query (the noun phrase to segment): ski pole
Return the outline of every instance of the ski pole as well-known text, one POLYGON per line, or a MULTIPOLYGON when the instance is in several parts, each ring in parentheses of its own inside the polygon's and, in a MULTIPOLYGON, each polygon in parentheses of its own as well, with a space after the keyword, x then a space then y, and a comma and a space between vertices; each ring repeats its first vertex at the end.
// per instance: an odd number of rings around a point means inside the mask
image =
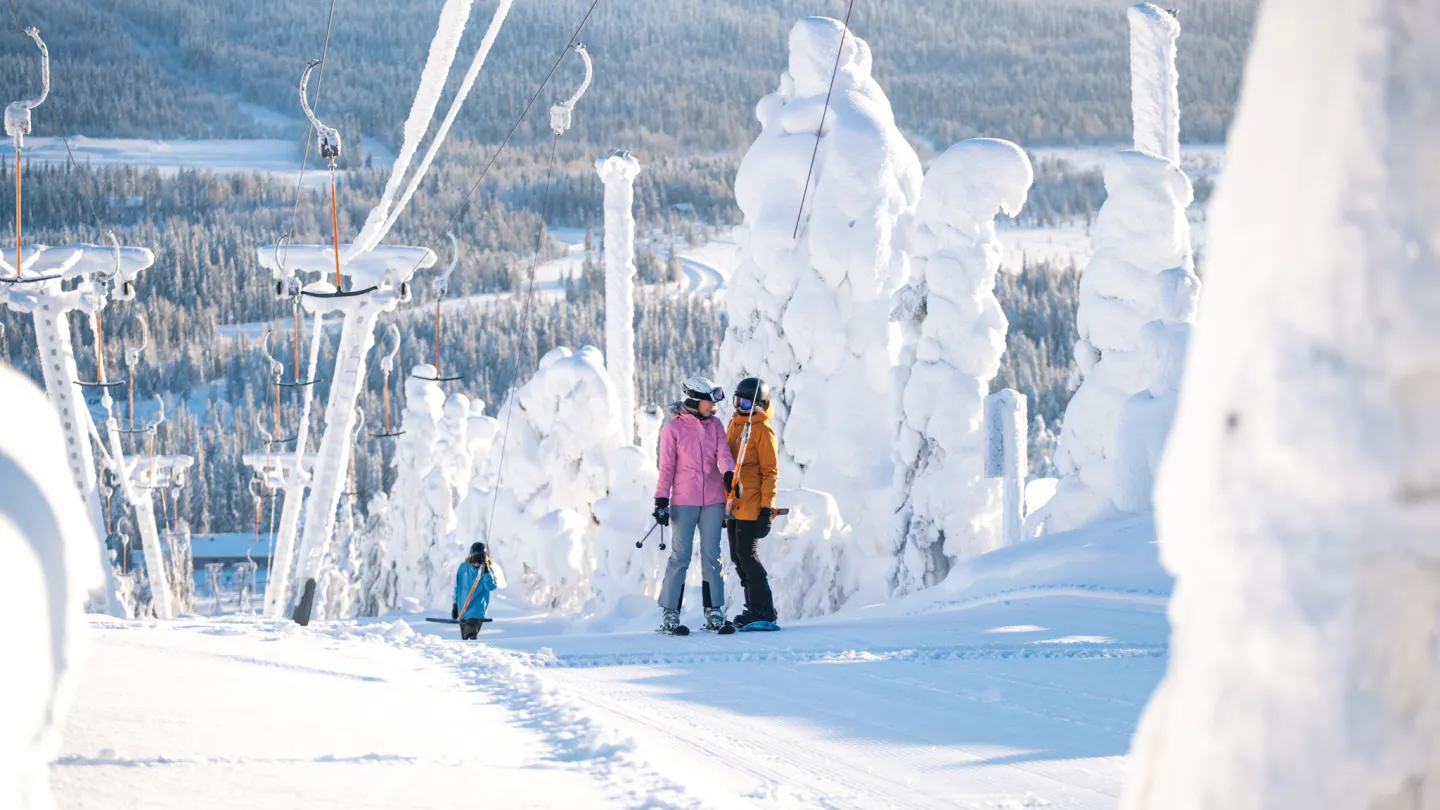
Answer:
MULTIPOLYGON (((658 520, 640 541, 636 541, 636 548, 638 549, 643 548, 645 541, 654 533, 655 529, 660 527, 658 520)), ((663 535, 663 531, 662 533, 662 538, 660 548, 664 550, 663 535)))

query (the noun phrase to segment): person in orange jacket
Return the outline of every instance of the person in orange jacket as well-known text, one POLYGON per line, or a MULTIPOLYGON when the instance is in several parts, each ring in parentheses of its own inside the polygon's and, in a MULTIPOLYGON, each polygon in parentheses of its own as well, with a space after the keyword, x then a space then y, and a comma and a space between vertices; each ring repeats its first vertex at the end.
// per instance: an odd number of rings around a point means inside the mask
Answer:
POLYGON ((767 383, 751 376, 739 382, 734 395, 735 412, 727 429, 727 440, 731 454, 738 465, 727 503, 730 556, 738 572, 745 598, 745 609, 731 620, 737 628, 758 621, 775 623, 777 617, 767 573, 758 555, 758 541, 769 535, 774 514, 778 480, 777 437, 769 423, 770 405, 767 383))

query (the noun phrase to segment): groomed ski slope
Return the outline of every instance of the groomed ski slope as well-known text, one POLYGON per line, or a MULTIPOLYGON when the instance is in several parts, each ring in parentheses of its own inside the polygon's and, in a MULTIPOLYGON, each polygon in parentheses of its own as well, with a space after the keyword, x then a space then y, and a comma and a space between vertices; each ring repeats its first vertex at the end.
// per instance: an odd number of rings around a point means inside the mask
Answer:
POLYGON ((452 807, 459 803, 509 807, 1115 808, 1130 735, 1166 663, 1168 629, 1163 610, 1171 582, 1157 567, 1152 526, 1146 518, 1050 537, 969 561, 946 584, 897 603, 848 609, 842 616, 788 624, 783 632, 671 638, 652 633, 650 615, 607 633, 573 620, 538 615, 498 598, 480 645, 460 643, 455 628, 414 617, 298 627, 248 618, 184 619, 171 623, 92 621, 92 656, 52 774, 60 807, 452 807))

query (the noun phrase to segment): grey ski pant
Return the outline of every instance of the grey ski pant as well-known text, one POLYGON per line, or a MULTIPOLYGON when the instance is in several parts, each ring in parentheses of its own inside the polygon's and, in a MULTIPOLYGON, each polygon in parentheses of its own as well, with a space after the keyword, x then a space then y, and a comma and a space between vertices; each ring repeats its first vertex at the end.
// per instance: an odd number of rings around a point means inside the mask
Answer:
POLYGON ((723 561, 721 546, 722 522, 726 511, 723 503, 709 506, 670 506, 673 530, 669 556, 658 601, 661 607, 679 610, 682 604, 686 573, 691 561, 694 537, 697 527, 700 533, 704 607, 724 607, 723 561))

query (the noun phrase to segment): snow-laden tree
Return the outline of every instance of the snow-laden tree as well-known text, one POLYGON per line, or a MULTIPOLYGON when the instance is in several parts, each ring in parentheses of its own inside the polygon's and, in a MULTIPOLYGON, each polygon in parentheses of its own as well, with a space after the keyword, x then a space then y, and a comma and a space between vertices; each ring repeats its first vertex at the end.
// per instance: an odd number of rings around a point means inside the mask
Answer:
POLYGON ((1182 370, 1189 323, 1193 318, 1200 285, 1195 275, 1185 210, 1193 198, 1191 183, 1176 163, 1152 153, 1128 150, 1111 157, 1104 171, 1108 196, 1093 229, 1094 255, 1082 274, 1075 359, 1082 382, 1067 407, 1055 461, 1061 480, 1055 497, 1047 507, 1046 530, 1052 533, 1103 520, 1116 514, 1149 511, 1153 472, 1167 436, 1182 370))
POLYGON ((615 447, 609 458, 609 494, 593 503, 592 511, 599 524, 594 541, 595 568, 591 581, 591 599, 584 611, 591 616, 617 612, 627 616, 651 615, 655 609, 659 578, 668 553, 658 550, 658 535, 653 535, 642 550, 634 546, 655 524, 650 516, 658 473, 655 455, 638 446, 615 447))
POLYGON ((984 401, 1003 355, 1008 323, 993 290, 1003 251, 993 223, 998 212, 1015 217, 1024 205, 1034 174, 1025 152, 1008 141, 975 138, 953 145, 932 163, 926 175, 918 207, 905 228, 911 271, 910 282, 896 293, 892 315, 902 328, 903 344, 897 373, 899 425, 895 446, 895 513, 890 537, 895 568, 891 584, 895 593, 906 593, 942 582, 954 562, 993 550, 1002 543, 998 481, 984 477, 984 401))
POLYGON ((918 200, 922 177, 919 160, 895 124, 891 105, 873 76, 870 47, 831 18, 813 17, 799 20, 789 35, 789 61, 778 90, 760 100, 755 111, 763 130, 745 156, 736 179, 736 195, 745 223, 735 230, 742 256, 727 290, 729 321, 721 352, 721 384, 730 385, 751 374, 769 381, 775 403, 774 423, 781 440, 780 486, 830 492, 872 555, 884 554, 892 505, 894 406, 892 371, 899 349, 898 331, 889 319, 891 296, 905 280, 905 260, 894 241, 898 221, 918 200), (824 106, 839 56, 828 113, 824 106), (805 192, 813 152, 817 158, 805 192))
POLYGON ((429 511, 428 536, 421 561, 420 574, 428 586, 424 595, 417 591, 414 595, 427 607, 437 609, 447 607, 453 599, 452 581, 454 568, 466 555, 470 541, 457 537, 457 506, 469 493, 473 464, 467 435, 471 404, 465 395, 456 393, 446 400, 436 432, 436 440, 433 451, 434 465, 427 474, 424 492, 429 511))
POLYGON ((499 491, 472 488, 459 530, 463 538, 487 539, 491 555, 502 565, 530 602, 563 610, 577 610, 590 598, 590 579, 596 568, 594 537, 597 525, 592 506, 608 494, 610 483, 610 455, 626 443, 619 433, 618 400, 599 349, 588 345, 574 352, 564 346, 551 350, 542 359, 535 375, 500 406, 488 457, 495 460, 474 477, 487 484, 493 469, 499 491))
POLYGON ((24 428, 0 430, 0 556, 6 563, 5 587, 0 589, 0 611, 15 619, 7 629, 5 686, 0 695, 0 806, 28 810, 52 807, 48 765, 58 751, 59 729, 75 680, 78 658, 85 634, 84 609, 90 590, 104 583, 94 550, 97 539, 67 463, 66 444, 56 411, 41 391, 19 373, 0 365, 0 390, 4 390, 7 423, 24 428))
POLYGON ((1440 268, 1435 245, 1440 229, 1440 106, 1440 4, 1381 0, 1271 0, 1262 7, 1222 184, 1211 209, 1205 285, 1177 416, 1155 492, 1162 562, 1178 578, 1169 610, 1173 631, 1169 669, 1139 724, 1122 805, 1129 810, 1266 810, 1274 808, 1421 810, 1440 806, 1440 469, 1440 268))
POLYGON ((392 541, 389 517, 389 498, 383 493, 378 493, 369 500, 366 521, 356 534, 354 542, 360 561, 360 577, 355 598, 354 613, 359 616, 380 616, 396 608, 399 603, 398 579, 395 558, 388 552, 392 541))
POLYGON ((1093 257, 1082 274, 1075 359, 1081 383, 1067 408, 1054 462, 1062 480, 1042 516, 1048 533, 1106 520, 1113 515, 1150 512, 1154 475, 1170 428, 1200 286, 1196 278, 1186 210, 1194 198, 1192 185, 1179 166, 1179 109, 1175 55, 1179 24, 1171 14, 1147 2, 1130 9, 1132 97, 1136 148, 1114 155, 1105 168, 1106 199, 1093 226, 1093 257))
POLYGON ((412 597, 427 605, 435 587, 430 551, 437 517, 429 490, 434 481, 430 475, 439 462, 435 452, 445 405, 445 396, 438 383, 420 378, 436 376, 434 366, 419 364, 405 382, 405 404, 401 414, 394 461, 396 476, 391 491, 388 513, 390 554, 394 560, 400 598, 412 597))

